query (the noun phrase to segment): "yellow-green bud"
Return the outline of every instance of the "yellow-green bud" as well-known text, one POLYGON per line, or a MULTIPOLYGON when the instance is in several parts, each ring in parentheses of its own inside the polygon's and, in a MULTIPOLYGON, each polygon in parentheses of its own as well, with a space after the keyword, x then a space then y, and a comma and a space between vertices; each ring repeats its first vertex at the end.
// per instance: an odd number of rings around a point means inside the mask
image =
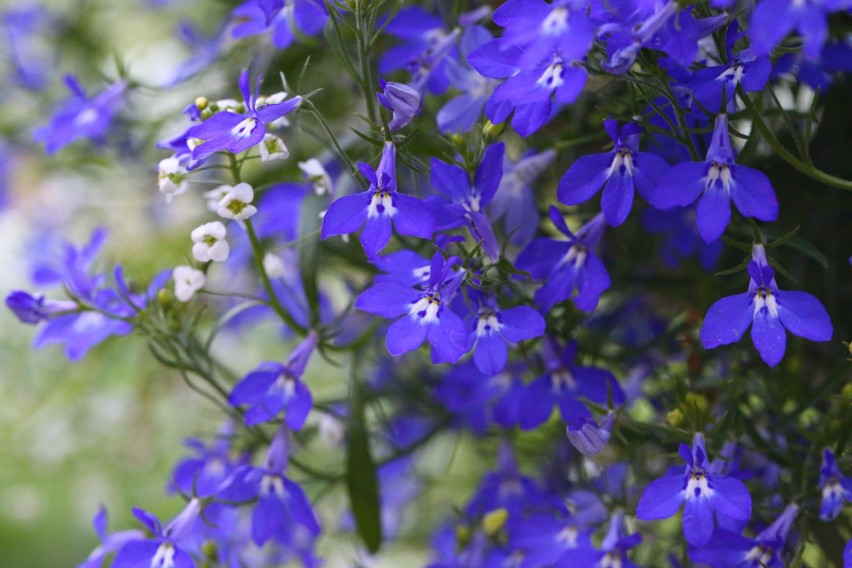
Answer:
POLYGON ((161 288, 157 293, 157 300, 162 306, 167 306, 173 302, 174 298, 172 291, 166 288, 161 288))
POLYGON ((202 548, 202 552, 205 557, 214 560, 218 560, 218 550, 217 545, 215 541, 208 540, 203 543, 202 548))
POLYGON ((678 427, 683 424, 684 420, 684 416, 683 412, 679 409, 675 409, 667 413, 667 420, 670 425, 674 427, 678 427))
POLYGON ((485 515, 482 522, 482 527, 485 534, 489 537, 495 537, 504 527, 509 515, 508 509, 501 508, 490 512, 485 515))
POLYGON ((686 396, 686 404, 687 408, 694 408, 703 413, 708 410, 708 402, 706 398, 703 394, 689 392, 686 396))
POLYGON ((196 108, 200 111, 201 111, 207 108, 209 103, 208 99, 205 97, 201 96, 196 98, 195 103, 196 108))
POLYGON ((206 120, 210 118, 214 113, 213 109, 210 107, 206 107, 205 109, 201 110, 201 114, 200 115, 202 119, 202 120, 206 120))
POLYGON ((460 550, 466 548, 470 541, 472 536, 472 532, 469 526, 465 525, 458 525, 455 531, 457 544, 460 550))
POLYGON ((502 134, 505 129, 505 122, 497 124, 496 125, 489 121, 486 121, 482 128, 482 131, 486 144, 490 144, 498 138, 502 134))

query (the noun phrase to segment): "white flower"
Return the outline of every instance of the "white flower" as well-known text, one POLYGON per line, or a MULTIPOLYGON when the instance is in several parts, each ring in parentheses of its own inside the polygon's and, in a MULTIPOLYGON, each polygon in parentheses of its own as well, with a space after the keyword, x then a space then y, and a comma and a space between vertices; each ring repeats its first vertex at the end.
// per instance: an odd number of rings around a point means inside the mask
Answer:
POLYGON ((307 178, 312 182, 314 191, 318 195, 323 195, 331 192, 332 186, 331 178, 320 161, 314 158, 297 164, 307 178))
POLYGON ((159 161, 158 182, 159 190, 165 195, 167 202, 171 202, 174 196, 185 192, 188 186, 188 182, 184 179, 187 174, 187 170, 182 166, 177 158, 173 157, 159 161))
POLYGON ((281 138, 273 134, 266 133, 260 145, 260 153, 262 161, 267 161, 279 159, 286 159, 289 155, 289 151, 281 138))
POLYGON ((175 285, 175 295, 178 300, 182 302, 186 302, 190 300, 197 291, 203 287, 206 282, 206 275, 201 271, 186 265, 182 265, 174 268, 172 275, 175 285))
POLYGON ((225 226, 219 221, 209 222, 198 227, 191 232, 191 237, 194 243, 192 251, 194 258, 200 262, 207 262, 212 261, 223 262, 228 258, 229 252, 229 242, 225 240, 226 232, 225 226))
POLYGON ((207 208, 214 213, 218 211, 219 207, 219 203, 233 187, 229 185, 222 185, 207 191, 203 195, 207 202, 207 208))
POLYGON ((251 204, 254 194, 252 187, 247 183, 243 182, 229 189, 217 204, 217 213, 220 217, 242 221, 249 218, 255 214, 258 210, 251 204))

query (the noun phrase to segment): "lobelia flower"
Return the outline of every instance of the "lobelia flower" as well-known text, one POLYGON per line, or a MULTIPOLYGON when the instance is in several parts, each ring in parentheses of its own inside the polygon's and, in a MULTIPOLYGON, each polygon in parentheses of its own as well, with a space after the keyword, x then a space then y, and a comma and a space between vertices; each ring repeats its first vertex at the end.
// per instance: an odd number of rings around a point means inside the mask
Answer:
POLYGON ((544 344, 543 355, 545 360, 546 372, 528 385, 520 403, 523 409, 519 417, 519 426, 525 430, 534 429, 547 421, 552 414, 554 405, 558 406, 562 418, 574 430, 581 430, 582 426, 576 427, 585 420, 592 420, 592 414, 577 398, 582 397, 599 404, 606 404, 610 395, 614 404, 621 404, 626 400, 617 380, 610 371, 598 367, 577 365, 573 363, 577 350, 577 342, 572 342, 562 349, 553 340, 544 344))
POLYGON ((23 324, 37 324, 55 317, 76 311, 80 308, 76 302, 64 300, 48 300, 40 293, 33 295, 25 291, 14 290, 6 297, 5 304, 23 324))
POLYGON ((484 474, 477 488, 465 510, 467 516, 473 518, 480 518, 495 510, 502 509, 506 510, 510 516, 519 515, 527 508, 546 503, 546 496, 533 479, 522 474, 515 458, 513 449, 510 443, 503 441, 499 448, 496 469, 484 474))
POLYGON ((591 416, 577 416, 566 426, 566 434, 569 441, 580 453, 586 456, 598 454, 608 444, 615 421, 615 414, 610 410, 599 425, 591 416))
POLYGON ((534 279, 545 280, 544 284, 535 294, 535 302, 543 311, 548 311, 559 302, 572 298, 575 288, 577 293, 572 300, 579 309, 588 312, 594 311, 601 295, 610 285, 610 278, 602 260, 591 250, 597 247, 605 227, 605 221, 602 213, 596 216, 574 234, 568 228, 560 212, 552 205, 549 210, 549 215, 556 228, 567 237, 568 241, 561 241, 545 238, 534 239, 519 255, 515 263, 516 269, 529 272, 534 279))
POLYGON ((119 81, 109 86, 90 99, 75 78, 69 74, 65 78, 66 85, 73 95, 63 103, 48 125, 36 128, 32 138, 37 142, 45 142, 47 154, 52 154, 76 140, 85 137, 97 141, 101 141, 115 114, 122 103, 127 89, 126 83, 119 81))
POLYGON ((488 147, 485 151, 471 183, 470 176, 460 167, 443 162, 434 157, 431 162, 431 179, 433 187, 451 203, 443 207, 446 218, 442 227, 452 227, 467 223, 473 239, 481 242, 486 254, 494 261, 500 258, 500 247, 484 209, 492 200, 500 184, 505 150, 505 146, 502 142, 488 147))
POLYGON ((526 155, 513 164, 507 157, 503 165, 503 175, 494 197, 486 209, 492 220, 503 219, 504 231, 512 245, 523 246, 533 238, 538 228, 539 214, 534 192, 531 185, 536 179, 544 173, 556 157, 555 150, 546 150, 537 154, 526 155))
POLYGON ((708 349, 739 341, 748 327, 752 326, 751 337, 762 359, 770 366, 776 366, 783 357, 786 347, 786 331, 813 341, 829 341, 834 333, 831 321, 824 307, 814 296, 805 292, 779 290, 774 275, 774 271, 767 262, 763 245, 755 245, 753 249, 753 259, 747 267, 750 278, 748 292, 723 298, 715 302, 707 312, 700 333, 703 346, 708 349))
POLYGON ((175 297, 182 302, 189 302, 198 290, 199 290, 206 284, 206 275, 202 271, 186 265, 181 265, 174 268, 172 272, 172 277, 174 284, 175 297))
POLYGON ((168 525, 163 529, 158 519, 154 515, 134 507, 133 514, 153 534, 153 539, 135 539, 126 543, 116 556, 111 568, 138 568, 142 567, 161 568, 195 568, 197 564, 190 554, 182 547, 191 534, 193 527, 201 511, 201 502, 197 499, 192 499, 181 513, 168 525))
POLYGON ((415 115, 419 112, 421 104, 421 96, 418 91, 404 84, 393 82, 386 82, 380 78, 380 84, 382 91, 378 93, 377 97, 380 104, 386 108, 392 111, 392 118, 388 125, 390 132, 395 132, 407 126, 413 119, 415 115))
POLYGON ((557 193, 560 201, 567 205, 577 205, 591 198, 603 187, 601 207, 608 223, 613 226, 619 226, 625 221, 632 207, 635 187, 644 198, 653 188, 662 174, 669 169, 668 163, 657 155, 638 151, 641 126, 634 123, 625 124, 619 132, 616 120, 610 119, 604 121, 604 128, 616 147, 610 152, 584 156, 575 161, 560 180, 557 193))
POLYGON ((810 59, 817 60, 828 35, 828 17, 829 13, 849 10, 852 5, 848 0, 813 0, 805 1, 783 0, 763 0, 757 2, 752 15, 749 33, 752 47, 758 55, 769 55, 773 48, 791 31, 796 30, 804 37, 804 54, 810 59))
POLYGON ((251 538, 259 547, 274 537, 283 537, 305 530, 307 540, 313 540, 320 532, 319 524, 307 496, 302 488, 284 475, 288 463, 290 448, 289 435, 286 424, 282 424, 270 445, 264 467, 257 467, 246 465, 238 468, 230 478, 224 482, 224 487, 218 492, 218 498, 228 501, 245 502, 257 500, 252 516, 251 538))
POLYGON ((820 513, 820 520, 829 521, 836 519, 839 515, 844 501, 852 501, 852 478, 843 476, 838 467, 833 451, 826 448, 823 452, 823 456, 819 484, 822 495, 822 503, 820 513))
POLYGON ((717 568, 752 568, 756 566, 768 568, 783 568, 787 565, 784 558, 784 547, 788 534, 800 509, 795 503, 787 506, 775 521, 754 538, 750 538, 725 530, 717 530, 707 544, 700 548, 688 547, 688 553, 691 560, 717 568))
POLYGON ((241 222, 251 217, 257 212, 257 208, 251 204, 254 198, 254 189, 247 183, 243 182, 233 186, 221 186, 214 191, 212 198, 219 198, 216 207, 216 211, 219 216, 226 219, 231 219, 241 222))
POLYGON ((698 199, 697 220, 699 232, 704 240, 709 243, 721 237, 730 220, 730 205, 731 199, 742 215, 765 221, 774 221, 778 213, 778 203, 769 179, 760 171, 736 164, 728 130, 727 114, 718 114, 716 120, 711 143, 704 162, 677 163, 664 174, 657 185, 645 198, 654 206, 663 210, 687 205, 698 199))
POLYGON ((283 410, 285 411, 285 423, 290 430, 300 430, 304 424, 313 403, 310 391, 300 379, 317 344, 319 338, 315 332, 311 332, 294 350, 283 364, 268 361, 260 364, 256 369, 244 377, 233 389, 228 399, 231 406, 250 405, 244 414, 246 424, 250 426, 272 420, 283 410))
POLYGON ((536 512, 519 522, 514 522, 509 525, 509 542, 512 547, 523 551, 524 566, 535 567, 569 568, 580 565, 576 563, 578 551, 585 550, 594 551, 591 540, 592 529, 581 525, 566 511, 565 515, 557 517, 536 512))
POLYGON ((244 99, 244 114, 236 110, 221 110, 200 124, 189 129, 186 134, 188 138, 205 140, 193 148, 192 153, 193 160, 201 160, 217 152, 227 150, 236 155, 262 142, 266 133, 266 124, 271 123, 299 107, 302 100, 299 96, 277 103, 261 105, 258 100, 262 77, 258 77, 254 94, 250 92, 248 71, 244 70, 240 75, 239 87, 244 99))
POLYGON ((196 260, 203 263, 212 261, 223 262, 227 259, 230 251, 228 242, 225 238, 227 232, 225 226, 219 221, 209 222, 198 227, 191 232, 191 238, 194 243, 192 250, 193 255, 196 260))
POLYGON ((733 20, 728 29, 726 43, 727 63, 723 65, 713 66, 696 71, 690 81, 690 85, 693 90, 694 99, 705 109, 711 112, 716 112, 720 110, 724 93, 726 107, 734 98, 740 84, 745 92, 762 91, 769 77, 772 69, 772 64, 768 57, 757 57, 750 48, 743 49, 735 55, 732 51, 735 43, 739 38, 737 21, 733 20))
POLYGON ((701 547, 708 543, 714 531, 714 511, 718 522, 719 517, 727 517, 734 520, 749 520, 751 513, 751 498, 744 484, 736 478, 709 473, 703 433, 695 433, 691 451, 688 445, 681 444, 678 451, 687 464, 683 474, 666 476, 651 482, 644 491, 637 506, 636 517, 641 520, 660 520, 673 516, 684 502, 683 526, 684 536, 689 544, 696 547, 701 547))
POLYGON ((571 562, 564 564, 564 568, 568 568, 572 566, 586 566, 596 568, 640 568, 626 557, 629 550, 641 543, 642 535, 638 533, 626 534, 624 522, 624 513, 619 510, 612 514, 607 532, 601 544, 600 551, 590 547, 578 548, 571 556, 571 562))
POLYGON ((449 303, 461 284, 463 273, 452 268, 459 259, 451 257, 445 261, 439 251, 432 259, 428 282, 422 289, 414 288, 394 276, 377 276, 373 287, 366 290, 356 299, 355 306, 361 310, 387 318, 399 318, 389 326, 386 341, 388 350, 392 356, 398 356, 418 348, 426 339, 432 346, 432 363, 446 362, 455 363, 469 350, 467 335, 462 319, 450 309, 449 303))
POLYGON ((495 297, 481 294, 471 289, 469 294, 474 310, 473 316, 468 320, 469 340, 474 352, 474 361, 478 369, 487 376, 492 376, 502 371, 506 363, 508 351, 507 343, 516 343, 542 336, 545 330, 545 320, 537 311, 528 306, 518 306, 504 310, 500 310, 495 297))
POLYGON ((373 259, 390 240, 393 225, 400 234, 414 236, 425 239, 431 238, 435 222, 433 215, 426 205, 416 198, 397 192, 396 169, 396 149, 393 142, 387 141, 384 147, 381 160, 376 171, 367 163, 359 163, 359 170, 370 183, 370 188, 365 192, 340 197, 333 202, 323 218, 321 238, 352 233, 363 225, 360 241, 368 258, 373 259))
POLYGON ((447 58, 446 62, 446 74, 452 86, 463 93, 447 102, 436 114, 436 122, 440 131, 445 134, 456 132, 462 133, 469 132, 480 117, 491 93, 499 82, 484 76, 471 67, 464 64, 472 52, 494 38, 484 27, 476 25, 464 30, 459 43, 460 59, 447 58))
POLYGON ((101 544, 90 553, 86 560, 79 564, 77 568, 101 568, 103 561, 107 556, 116 552, 129 542, 145 538, 143 534, 140 530, 130 530, 107 534, 107 528, 108 516, 105 508, 101 506, 93 519, 93 526, 101 544))
POLYGON ((170 490, 176 490, 184 494, 204 498, 213 496, 238 465, 244 465, 246 458, 245 454, 233 458, 231 441, 234 435, 234 425, 229 419, 221 429, 215 440, 209 445, 198 439, 190 438, 185 440, 184 445, 194 451, 196 456, 183 459, 174 468, 170 490))
POLYGON ((286 49, 296 40, 305 36, 313 36, 321 33, 328 18, 328 13, 323 3, 316 0, 247 0, 233 11, 232 16, 237 23, 232 32, 232 36, 236 39, 264 33, 270 29, 273 46, 279 49, 286 49))

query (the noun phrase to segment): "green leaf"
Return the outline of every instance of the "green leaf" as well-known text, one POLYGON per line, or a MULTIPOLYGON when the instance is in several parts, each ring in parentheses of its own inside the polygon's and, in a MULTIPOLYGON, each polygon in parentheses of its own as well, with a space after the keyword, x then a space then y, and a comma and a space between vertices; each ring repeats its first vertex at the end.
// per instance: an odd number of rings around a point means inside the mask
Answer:
MULTIPOLYGON (((381 512, 378 481, 375 463, 371 455, 369 435, 366 423, 361 388, 353 374, 350 399, 350 417, 348 437, 346 485, 352 511, 358 533, 371 553, 377 552, 381 546, 382 540, 381 512)), ((357 365, 357 356, 353 360, 353 370, 357 365)))

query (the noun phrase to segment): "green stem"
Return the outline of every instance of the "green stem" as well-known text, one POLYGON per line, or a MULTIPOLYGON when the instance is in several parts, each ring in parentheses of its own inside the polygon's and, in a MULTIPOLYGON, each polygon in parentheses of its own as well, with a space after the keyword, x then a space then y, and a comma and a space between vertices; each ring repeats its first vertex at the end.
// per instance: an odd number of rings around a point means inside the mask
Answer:
POLYGON ((754 124, 775 152, 786 162, 805 175, 828 185, 852 192, 852 182, 824 172, 808 164, 795 156, 776 138, 762 118, 754 103, 745 93, 741 91, 740 96, 751 116, 754 124))
POLYGON ((259 240, 254 229, 250 219, 246 219, 244 222, 258 270, 263 285, 269 297, 269 304, 284 323, 294 330, 302 336, 307 335, 308 330, 294 320, 292 316, 284 307, 280 302, 272 286, 271 281, 263 263, 263 251, 259 240))

